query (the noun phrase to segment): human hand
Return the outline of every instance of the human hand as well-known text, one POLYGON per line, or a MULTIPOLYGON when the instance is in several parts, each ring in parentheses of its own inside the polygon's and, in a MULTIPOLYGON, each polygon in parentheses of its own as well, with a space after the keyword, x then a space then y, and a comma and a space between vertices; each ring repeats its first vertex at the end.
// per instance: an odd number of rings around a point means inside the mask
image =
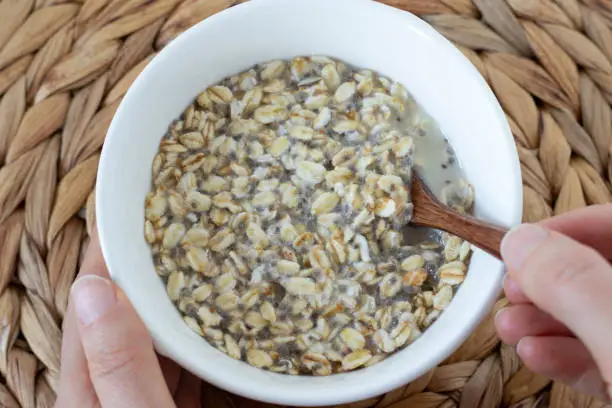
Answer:
POLYGON ((502 255, 509 272, 504 284, 505 293, 512 305, 503 309, 496 315, 495 322, 498 333, 505 343, 517 346, 517 352, 528 368, 536 372, 567 384, 587 394, 609 401, 612 397, 612 265, 612 204, 586 208, 544 221, 538 225, 523 225, 511 231, 502 243, 502 255))
POLYGON ((70 304, 64 322, 64 331, 61 364, 61 375, 56 408, 200 408, 201 381, 168 360, 156 355, 150 336, 123 292, 110 282, 95 233, 86 253, 80 273, 72 288, 70 304))

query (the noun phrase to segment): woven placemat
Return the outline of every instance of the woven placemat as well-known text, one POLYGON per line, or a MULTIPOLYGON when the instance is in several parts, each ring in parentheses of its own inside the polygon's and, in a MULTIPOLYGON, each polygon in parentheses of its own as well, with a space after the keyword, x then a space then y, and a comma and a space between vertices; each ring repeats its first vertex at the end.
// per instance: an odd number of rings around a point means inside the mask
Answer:
MULTIPOLYGON (((52 407, 59 376, 61 326, 70 287, 94 220, 93 191, 100 148, 110 121, 126 89, 155 53, 182 31, 210 15, 236 3, 231 0, 0 0, 0 374, 0 408, 52 407)), ((536 221, 580 207, 611 201, 612 151, 612 0, 385 0, 388 4, 418 14, 456 44, 483 74, 501 102, 515 135, 523 172, 525 221, 536 221)), ((454 355, 419 380, 378 398, 348 406, 355 408, 386 407, 561 407, 598 408, 604 405, 533 373, 523 366, 512 348, 500 344, 489 317, 454 355)), ((207 387, 205 399, 209 408, 269 407, 207 387)), ((500 299, 495 309, 506 304, 500 299)))

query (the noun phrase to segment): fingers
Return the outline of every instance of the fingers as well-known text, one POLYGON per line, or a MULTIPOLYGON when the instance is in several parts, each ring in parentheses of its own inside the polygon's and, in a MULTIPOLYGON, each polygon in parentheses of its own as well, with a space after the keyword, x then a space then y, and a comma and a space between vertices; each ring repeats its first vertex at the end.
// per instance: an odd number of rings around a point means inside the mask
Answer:
MULTIPOLYGON (((78 331, 78 327, 72 303, 70 303, 64 320, 63 331, 61 361, 61 380, 58 392, 58 406, 64 408, 87 408, 99 406, 96 394, 89 378, 86 358, 78 331)), ((94 232, 83 261, 79 276, 96 274, 102 276, 108 276, 100 249, 96 233, 94 232)))
POLYGON ((143 324, 123 293, 115 290, 110 280, 97 276, 85 276, 78 279, 73 286, 71 297, 78 320, 79 332, 88 363, 90 377, 102 407, 125 408, 166 408, 173 407, 174 403, 167 387, 150 338, 143 324))
POLYGON ((64 320, 62 344, 61 357, 61 369, 60 386, 58 392, 56 406, 64 408, 90 408, 99 407, 98 400, 93 387, 89 378, 87 364, 78 332, 77 322, 74 313, 74 308, 70 305, 64 320))
POLYGON ((523 337, 538 336, 560 336, 573 337, 573 333, 564 325, 546 313, 531 305, 522 304, 508 307, 501 310, 495 315, 495 325, 498 333, 503 342, 509 345, 516 345, 523 337))
MULTIPOLYGON (((100 406, 96 393, 89 377, 87 362, 78 330, 78 326, 72 302, 71 301, 64 320, 62 350, 62 369, 60 387, 58 391, 57 406, 64 408, 91 408, 100 406)), ((83 261, 78 278, 84 276, 95 276, 108 277, 108 275, 95 230, 83 261)), ((159 356, 159 362, 162 368, 165 380, 172 395, 177 389, 181 373, 181 369, 176 364, 165 358, 159 356)))
POLYGON ((568 236, 581 243, 594 249, 607 259, 612 260, 612 204, 591 206, 548 219, 542 222, 541 225, 547 228, 568 236))
POLYGON ((590 353, 579 339, 567 337, 524 337, 517 347, 517 352, 528 368, 543 375, 571 386, 585 393, 605 401, 609 400, 605 384, 590 353))
POLYGON ((549 231, 534 225, 523 225, 510 232, 502 244, 502 253, 511 277, 521 288, 527 297, 537 306, 564 324, 583 341, 591 353, 599 363, 602 375, 612 377, 612 348, 608 345, 612 334, 612 268, 604 258, 592 249, 556 232, 549 231))

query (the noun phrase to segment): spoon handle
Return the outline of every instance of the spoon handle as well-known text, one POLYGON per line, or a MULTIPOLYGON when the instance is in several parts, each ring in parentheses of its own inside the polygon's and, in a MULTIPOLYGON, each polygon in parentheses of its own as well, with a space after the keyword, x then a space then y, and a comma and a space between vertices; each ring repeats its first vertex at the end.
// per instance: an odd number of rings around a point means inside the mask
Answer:
POLYGON ((468 214, 463 214, 444 204, 438 200, 423 181, 418 173, 414 171, 412 182, 411 192, 413 201, 413 211, 411 223, 415 225, 439 229, 461 238, 480 248, 496 258, 501 259, 500 248, 502 239, 507 233, 508 229, 486 222, 468 214))
POLYGON ((460 216, 446 217, 448 214, 441 212, 438 219, 425 222, 421 220, 415 220, 414 224, 424 226, 436 228, 457 236, 469 242, 498 259, 501 259, 500 248, 501 242, 508 230, 478 219, 469 215, 456 213, 460 216))
MULTIPOLYGON (((447 208, 439 208, 439 212, 430 207, 426 214, 421 213, 414 217, 413 224, 422 226, 433 227, 444 231, 461 238, 469 242, 495 257, 501 259, 500 249, 501 241, 509 230, 465 214, 461 214, 447 208)), ((415 208, 416 212, 419 209, 415 208)))
POLYGON ((467 216, 460 218, 455 218, 452 223, 446 224, 445 228, 449 234, 458 236, 469 242, 493 256, 501 260, 501 254, 500 252, 501 242, 508 230, 481 220, 471 216, 467 216))

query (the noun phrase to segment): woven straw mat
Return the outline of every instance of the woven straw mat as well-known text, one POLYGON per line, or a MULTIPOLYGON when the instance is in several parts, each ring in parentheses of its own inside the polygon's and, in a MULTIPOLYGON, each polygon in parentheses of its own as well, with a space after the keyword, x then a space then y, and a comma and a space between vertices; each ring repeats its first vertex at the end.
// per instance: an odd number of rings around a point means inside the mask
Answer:
MULTIPOLYGON (((231 0, 0 0, 0 408, 53 407, 59 376, 62 317, 65 313, 69 290, 94 221, 93 191, 99 154, 109 122, 130 84, 152 57, 183 30, 236 2, 231 0)), ((610 186, 612 170, 612 0, 384 0, 388 4, 418 14, 459 47, 485 77, 503 106, 515 137, 523 172, 525 221, 536 221, 580 207, 612 201, 610 186)), ((346 406, 355 408, 514 407, 604 407, 600 403, 531 372, 521 364, 513 348, 499 344, 490 316, 458 351, 438 367, 411 384, 370 400, 346 406)), ((204 388, 209 407, 269 407, 237 397, 211 387, 204 388)), ((495 311, 507 303, 503 298, 495 305, 495 311)))

